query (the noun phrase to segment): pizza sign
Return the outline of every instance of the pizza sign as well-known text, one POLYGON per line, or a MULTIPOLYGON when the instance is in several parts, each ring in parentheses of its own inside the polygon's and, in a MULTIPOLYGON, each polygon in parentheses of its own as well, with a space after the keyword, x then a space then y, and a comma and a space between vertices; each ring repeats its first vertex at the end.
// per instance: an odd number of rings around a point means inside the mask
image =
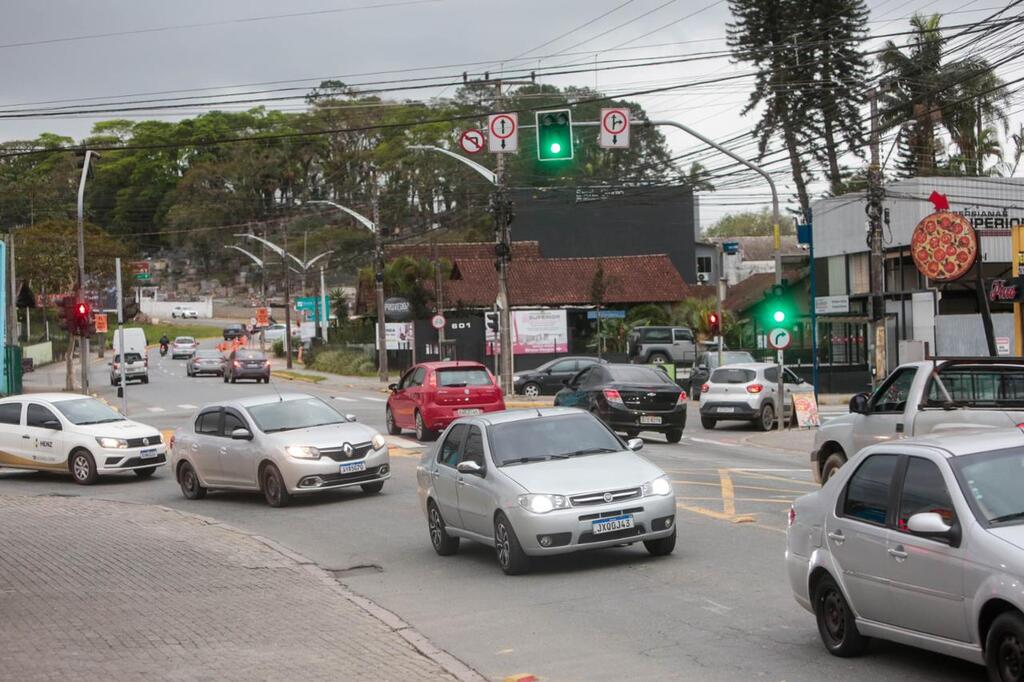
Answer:
POLYGON ((917 269, 928 278, 940 282, 949 282, 957 280, 964 276, 974 264, 978 254, 978 240, 974 229, 969 220, 961 215, 944 210, 941 210, 922 219, 914 229, 912 240, 912 256, 917 269))

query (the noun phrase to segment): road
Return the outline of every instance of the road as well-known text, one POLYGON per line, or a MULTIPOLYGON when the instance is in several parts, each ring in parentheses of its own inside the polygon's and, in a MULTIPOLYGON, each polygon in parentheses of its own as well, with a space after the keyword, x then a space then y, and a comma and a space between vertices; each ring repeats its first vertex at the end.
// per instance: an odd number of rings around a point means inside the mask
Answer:
MULTIPOLYGON (((849 660, 833 658, 820 645, 813 618, 792 601, 783 565, 785 513, 792 498, 813 488, 805 455, 749 446, 742 426, 703 431, 693 410, 682 443, 672 446, 652 434, 642 453, 673 475, 679 502, 679 543, 672 557, 652 558, 640 546, 558 557, 539 562, 531 574, 510 579, 499 571, 491 549, 465 542, 457 556, 439 557, 433 553, 414 489, 418 449, 396 449, 392 478, 380 496, 364 496, 358 489, 305 499, 286 509, 270 509, 256 494, 216 493, 201 501, 186 501, 166 470, 145 482, 132 477, 110 477, 94 487, 80 488, 61 476, 0 470, 0 493, 74 494, 163 505, 205 515, 276 540, 315 560, 351 588, 404 618, 436 643, 492 679, 529 671, 545 680, 683 679, 688 680, 878 680, 925 681, 985 679, 982 668, 894 644, 876 642, 865 657, 849 660)), ((361 421, 383 430, 384 394, 366 388, 332 392, 311 384, 227 385, 218 378, 186 379, 183 362, 151 356, 151 384, 129 387, 132 417, 164 429, 185 423, 196 405, 226 396, 296 388, 333 398, 361 421)), ((114 402, 113 390, 98 367, 100 394, 114 402)))

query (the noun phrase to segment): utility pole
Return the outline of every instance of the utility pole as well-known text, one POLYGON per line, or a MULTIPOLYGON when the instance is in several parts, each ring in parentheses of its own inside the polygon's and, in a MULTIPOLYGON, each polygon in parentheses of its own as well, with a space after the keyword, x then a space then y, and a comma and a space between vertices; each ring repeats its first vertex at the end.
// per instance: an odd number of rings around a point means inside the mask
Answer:
POLYGON ((288 227, 287 222, 283 222, 284 232, 282 262, 285 280, 284 292, 285 314, 285 322, 286 330, 284 340, 284 345, 286 357, 286 366, 290 371, 293 367, 292 349, 290 290, 290 266, 287 255, 288 249, 288 227))
MULTIPOLYGON (((495 237, 498 262, 499 339, 500 353, 500 378, 502 390, 505 395, 513 395, 513 361, 514 351, 512 346, 510 301, 508 291, 508 272, 511 254, 511 243, 510 224, 513 216, 509 215, 511 206, 507 196, 507 183, 504 154, 498 153, 496 161, 496 185, 494 207, 496 224, 495 237)), ((496 91, 495 108, 499 111, 503 110, 503 84, 500 79, 495 82, 496 91)))
MULTIPOLYGON (((125 374, 126 370, 124 332, 124 308, 121 275, 121 262, 120 258, 115 258, 116 297, 118 328, 118 346, 121 356, 119 365, 120 371, 120 384, 118 389, 118 393, 120 397, 121 412, 122 416, 128 417, 126 392, 127 386, 125 374)), ((147 352, 143 349, 143 353, 147 352)))
POLYGON ((871 266, 871 294, 869 316, 872 327, 868 345, 873 349, 872 381, 875 387, 885 378, 887 370, 886 352, 887 348, 884 292, 885 288, 884 265, 884 250, 882 228, 882 202, 884 198, 880 165, 880 135, 879 118, 877 102, 878 92, 877 88, 872 88, 868 94, 870 106, 870 162, 868 170, 868 194, 866 211, 869 221, 870 262, 871 266))
POLYGON ((320 276, 320 295, 321 311, 323 319, 322 322, 322 335, 321 337, 325 344, 328 342, 328 335, 329 319, 327 303, 327 291, 325 285, 324 269, 322 265, 319 272, 320 276))
MULTIPOLYGON (((76 289, 76 299, 80 302, 84 300, 85 267, 84 226, 84 196, 86 181, 89 172, 91 160, 94 153, 90 150, 86 150, 77 196, 77 243, 78 269, 76 289)), ((87 393, 89 386, 89 339, 87 333, 81 337, 80 359, 81 363, 81 384, 83 393, 87 393)))
MULTIPOLYGON (((11 286, 7 308, 7 343, 10 345, 16 345, 18 337, 17 306, 17 291, 15 265, 15 237, 13 229, 5 238, 7 249, 9 256, 9 265, 8 269, 11 286)), ((28 321, 30 308, 26 308, 26 324, 28 321)))
POLYGON ((389 379, 388 359, 386 341, 386 321, 384 297, 384 261, 383 242, 380 225, 379 206, 379 195, 376 175, 374 171, 371 175, 373 185, 372 204, 372 221, 374 226, 375 248, 375 272, 376 306, 378 318, 377 334, 379 365, 379 381, 386 384, 389 379))
MULTIPOLYGON (((438 252, 438 247, 436 239, 432 239, 432 262, 434 274, 436 299, 437 314, 444 316, 444 304, 443 281, 438 252)), ((445 326, 438 328, 438 349, 439 359, 443 359, 443 346, 446 339, 445 332, 445 326)))

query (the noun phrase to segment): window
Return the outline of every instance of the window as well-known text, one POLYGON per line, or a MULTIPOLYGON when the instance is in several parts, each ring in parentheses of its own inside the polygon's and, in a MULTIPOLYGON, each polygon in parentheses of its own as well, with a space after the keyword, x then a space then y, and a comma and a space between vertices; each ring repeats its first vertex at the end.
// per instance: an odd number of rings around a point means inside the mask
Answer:
POLYGON ((426 371, 426 369, 422 367, 419 367, 415 369, 410 380, 410 387, 417 386, 422 386, 424 382, 426 371))
POLYGON ((696 260, 697 262, 697 272, 709 275, 712 273, 712 258, 709 256, 698 256, 696 260))
POLYGON ((216 410, 200 414, 195 423, 195 432, 198 434, 213 435, 218 435, 220 431, 220 412, 216 410))
POLYGON ((475 426, 471 426, 466 441, 463 455, 460 461, 471 461, 477 463, 481 468, 485 467, 483 440, 482 434, 480 428, 475 426))
POLYGON ((457 424, 452 429, 442 445, 439 449, 438 458, 439 463, 453 468, 457 465, 460 448, 465 437, 468 426, 464 424, 457 424))
POLYGON ((444 387, 487 386, 492 386, 493 382, 488 371, 482 368, 452 369, 443 369, 437 371, 437 386, 444 387))
POLYGON ((788 384, 798 384, 802 381, 795 373, 788 369, 784 369, 784 382, 788 384))
POLYGON ((863 462, 848 483, 843 505, 843 515, 849 517, 884 526, 887 519, 892 478, 898 458, 894 455, 873 455, 863 462))
POLYGON ((583 369, 592 365, 598 364, 598 360, 593 358, 581 358, 577 360, 579 370, 580 369, 583 369))
POLYGON ((673 329, 674 342, 693 341, 693 334, 691 330, 687 329, 673 329))
POLYGON ((51 421, 59 421, 56 416, 48 409, 42 405, 29 403, 26 415, 26 425, 30 427, 51 428, 44 426, 44 422, 51 421))
POLYGON ((607 371, 612 381, 628 383, 658 384, 665 383, 673 383, 666 373, 662 370, 649 367, 616 365, 606 368, 607 371))
POLYGON ((505 466, 523 458, 537 461, 561 456, 584 457, 605 452, 617 452, 623 449, 622 445, 603 423, 588 414, 579 413, 554 417, 526 418, 494 425, 488 429, 491 459, 497 467, 505 466))
POLYGON ((346 423, 346 419, 332 407, 319 398, 311 397, 303 397, 298 399, 276 400, 262 404, 245 408, 256 427, 265 433, 269 433, 346 423))
POLYGON ((564 360, 558 362, 551 366, 550 371, 553 373, 568 373, 576 371, 577 365, 576 360, 564 360))
POLYGON ((573 377, 570 381, 570 387, 581 387, 595 372, 595 367, 591 366, 582 370, 573 377))
POLYGON ((412 378, 414 374, 417 370, 417 367, 412 369, 408 370, 402 378, 399 383, 399 389, 403 389, 408 388, 412 385, 412 378))
POLYGON ((763 373, 766 381, 771 384, 777 384, 779 379, 778 370, 778 366, 773 366, 765 369, 763 373))
POLYGON ((237 429, 244 429, 248 430, 247 424, 235 413, 226 411, 224 414, 224 420, 222 433, 226 436, 230 437, 233 431, 237 429))
POLYGON ((18 402, 11 402, 9 403, 0 404, 0 424, 19 425, 22 411, 22 403, 18 402))
POLYGON ((948 368, 940 368, 938 375, 942 383, 934 378, 930 380, 927 395, 929 403, 940 404, 947 402, 946 394, 942 389, 943 385, 953 401, 975 405, 1024 405, 1024 368, 1017 366, 954 365, 948 368))
POLYGON ((62 413, 67 420, 76 425, 90 425, 123 421, 124 417, 99 401, 92 398, 81 398, 61 401, 55 403, 55 407, 62 413))
POLYGON ((1020 493, 1024 483, 1024 452, 1019 447, 1005 450, 984 452, 954 458, 951 463, 957 470, 959 486, 979 521, 984 524, 1024 524, 1024 502, 1020 493))
POLYGON ((672 339, 672 333, 670 329, 666 328, 649 328, 641 331, 641 341, 644 343, 670 343, 672 339))
POLYGON ((911 457, 909 462, 903 484, 898 525, 899 530, 906 532, 908 519, 915 514, 929 512, 938 513, 947 525, 952 525, 955 521, 954 508, 942 475, 937 465, 932 461, 918 457, 911 457))
POLYGON ((876 392, 871 401, 871 411, 881 413, 902 413, 906 407, 906 403, 916 372, 916 368, 906 368, 895 371, 876 392))
POLYGON ((733 368, 723 368, 714 370, 709 380, 713 383, 728 384, 744 384, 754 380, 756 375, 754 370, 733 368))

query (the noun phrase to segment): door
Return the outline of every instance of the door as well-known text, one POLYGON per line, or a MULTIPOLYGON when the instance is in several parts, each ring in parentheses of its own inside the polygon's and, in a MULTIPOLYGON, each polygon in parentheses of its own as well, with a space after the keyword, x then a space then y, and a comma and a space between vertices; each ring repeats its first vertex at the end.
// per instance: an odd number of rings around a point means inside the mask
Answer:
POLYGON ((917 371, 913 366, 895 370, 870 398, 868 414, 855 415, 852 436, 856 451, 878 443, 904 437, 905 415, 906 406, 917 371))
POLYGON ((431 473, 436 499, 439 509, 446 524, 459 528, 464 528, 458 509, 458 487, 457 483, 459 476, 456 468, 468 428, 467 424, 458 424, 451 428, 442 444, 438 449, 437 458, 431 473))
POLYGON ((470 425, 466 436, 462 454, 459 461, 473 461, 483 468, 480 475, 457 473, 457 482, 459 514, 465 529, 484 536, 489 536, 493 534, 492 521, 495 504, 491 489, 491 480, 488 475, 483 436, 479 426, 470 425))
POLYGON ((204 482, 211 484, 224 482, 224 473, 221 466, 219 451, 221 444, 220 434, 221 430, 222 410, 218 408, 212 408, 198 415, 194 424, 194 434, 190 444, 188 456, 204 482))
POLYGON ((813 392, 813 387, 804 382, 793 372, 789 368, 784 368, 783 374, 785 401, 785 416, 790 416, 793 410, 793 393, 813 392))
POLYGON ((915 631, 966 642, 970 639, 964 596, 964 550, 945 541, 916 536, 907 530, 907 520, 916 513, 937 512, 949 526, 954 526, 959 522, 947 487, 955 482, 945 480, 939 464, 923 457, 909 457, 902 485, 896 528, 889 541, 889 573, 892 583, 895 624, 915 631))
POLYGON ((893 623, 894 617, 888 573, 890 558, 888 554, 890 530, 887 526, 892 504, 893 481, 898 461, 897 455, 878 454, 865 459, 850 479, 837 505, 828 516, 826 531, 828 547, 839 569, 841 581, 854 612, 864 618, 881 623, 893 623))
POLYGON ((577 407, 583 409, 589 409, 589 401, 584 386, 589 382, 590 378, 597 370, 596 366, 592 366, 578 372, 571 380, 569 384, 562 389, 557 395, 556 405, 562 407, 577 407))
POLYGON ((546 393, 558 392, 564 386, 563 382, 571 378, 578 370, 578 364, 576 360, 562 360, 555 363, 549 368, 548 373, 542 377, 542 386, 546 393))
POLYGON ((415 426, 414 414, 416 405, 415 400, 417 396, 426 370, 422 367, 414 367, 407 371, 400 382, 397 390, 392 398, 392 410, 396 423, 404 427, 411 428, 415 426))
POLYGON ((6 464, 13 465, 25 465, 23 458, 19 453, 23 431, 21 421, 23 409, 23 403, 17 401, 0 403, 0 465, 6 464))
POLYGON ((51 468, 62 467, 66 461, 68 453, 64 451, 64 439, 62 433, 60 420, 50 408, 39 403, 29 402, 25 412, 25 425, 20 442, 21 452, 20 456, 33 462, 47 465, 51 468))
POLYGON ((695 359, 695 344, 693 334, 690 329, 682 328, 674 328, 672 334, 672 349, 673 361, 677 363, 688 362, 693 362, 695 359))
POLYGON ((238 412, 230 408, 225 408, 219 439, 217 454, 224 482, 228 484, 242 486, 257 486, 256 480, 257 458, 253 442, 248 440, 232 440, 231 433, 237 429, 245 429, 252 432, 252 428, 238 412))

